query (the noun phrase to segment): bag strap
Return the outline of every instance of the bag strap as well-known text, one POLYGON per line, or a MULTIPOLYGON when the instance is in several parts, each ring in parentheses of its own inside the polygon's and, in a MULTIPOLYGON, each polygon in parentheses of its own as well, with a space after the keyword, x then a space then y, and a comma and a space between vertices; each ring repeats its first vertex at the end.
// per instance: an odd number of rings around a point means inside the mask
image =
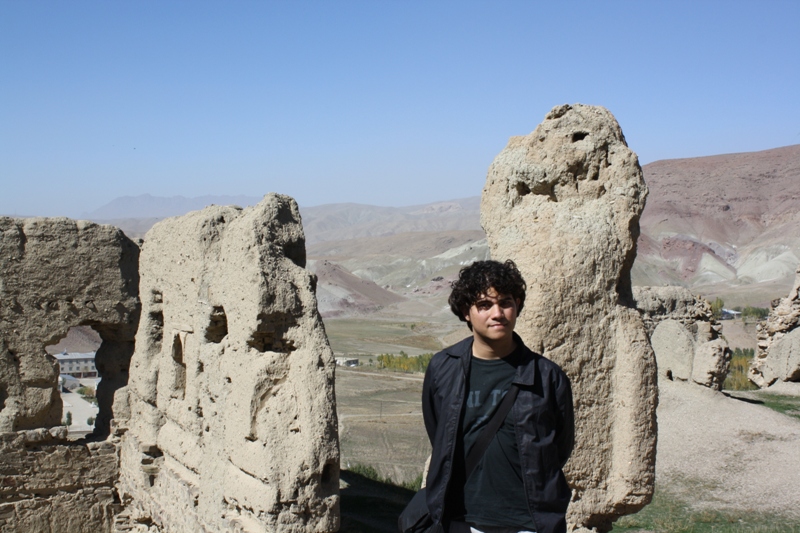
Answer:
POLYGON ((477 465, 477 464, 509 412, 516 398, 519 388, 516 384, 512 383, 508 391, 505 395, 500 405, 485 428, 481 432, 476 442, 470 451, 466 459, 466 478, 468 478, 477 465))

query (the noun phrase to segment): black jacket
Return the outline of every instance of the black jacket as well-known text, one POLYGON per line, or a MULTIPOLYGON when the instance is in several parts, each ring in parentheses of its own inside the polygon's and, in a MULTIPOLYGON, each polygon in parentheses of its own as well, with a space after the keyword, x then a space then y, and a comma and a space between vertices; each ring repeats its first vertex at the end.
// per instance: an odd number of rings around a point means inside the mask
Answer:
MULTIPOLYGON (((523 346, 525 362, 518 367, 514 381, 520 390, 511 412, 514 418, 517 443, 519 449, 527 500, 537 533, 561 533, 566 531, 565 513, 570 500, 571 491, 566 482, 562 469, 570 455, 574 444, 574 419, 571 386, 568 378, 558 365, 525 347, 520 337, 515 333, 515 341, 523 346)), ((470 337, 436 354, 431 361, 425 375, 422 400, 424 421, 432 447, 432 455, 426 482, 428 510, 438 529, 451 518, 447 514, 448 485, 453 475, 455 451, 459 445, 461 419, 469 373, 473 339, 470 337)))

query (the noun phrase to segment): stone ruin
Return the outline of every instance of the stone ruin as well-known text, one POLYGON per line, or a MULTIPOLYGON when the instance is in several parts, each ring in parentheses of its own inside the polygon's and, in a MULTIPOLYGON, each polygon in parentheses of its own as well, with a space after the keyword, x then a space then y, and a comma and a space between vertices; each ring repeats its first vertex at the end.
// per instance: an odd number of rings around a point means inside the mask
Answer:
POLYGON ((514 259, 529 285, 525 308, 517 323, 517 330, 530 347, 561 365, 572 380, 576 415, 576 448, 565 470, 574 495, 566 517, 573 531, 609 531, 616 518, 639 510, 651 501, 655 477, 657 384, 655 359, 644 324, 633 299, 630 274, 635 257, 640 215, 644 207, 647 190, 637 157, 627 146, 621 130, 611 113, 602 107, 565 105, 553 108, 531 135, 512 138, 490 167, 482 197, 481 218, 494 260, 514 259))
POLYGON ((62 219, 0 219, 0 348, 0 530, 7 532, 50 531, 334 531, 338 529, 338 441, 333 390, 333 358, 315 302, 315 279, 305 268, 305 245, 297 204, 287 196, 269 195, 254 208, 214 207, 159 223, 148 233, 142 251, 116 228, 62 219), (62 406, 57 388, 56 362, 43 349, 60 339, 72 325, 91 325, 104 339, 95 359, 101 376, 100 413, 93 438, 72 442, 60 424, 62 406))
POLYGON ((773 305, 767 320, 757 325, 757 334, 758 338, 756 354, 749 371, 749 379, 762 388, 767 387, 777 382, 800 382, 800 326, 800 278, 800 267, 798 267, 795 281, 793 287, 787 297, 781 299, 773 305))
POLYGON ((61 427, 62 403, 58 388, 58 366, 54 358, 46 354, 45 347, 65 337, 70 327, 87 324, 97 330, 103 342, 96 354, 96 365, 103 378, 97 392, 99 411, 94 428, 98 440, 108 434, 115 392, 126 383, 139 315, 138 290, 138 247, 117 228, 66 219, 0 219, 0 458, 0 531, 64 531, 109 530, 116 507, 114 486, 119 468, 114 446, 101 441, 89 444, 66 442, 66 427, 61 427))
POLYGON ((722 325, 714 319, 710 304, 702 298, 695 297, 687 288, 668 286, 664 287, 634 287, 634 298, 643 318, 656 357, 659 375, 670 380, 690 381, 720 391, 730 368, 731 352, 727 342, 721 337, 722 325))
POLYGON ((289 197, 270 195, 254 208, 211 207, 157 224, 148 232, 141 253, 140 286, 142 313, 127 394, 118 394, 118 430, 122 435, 120 491, 130 516, 138 521, 151 520, 170 531, 335 531, 338 527, 339 456, 333 385, 334 360, 315 301, 315 279, 305 268, 305 243, 297 205, 289 197))

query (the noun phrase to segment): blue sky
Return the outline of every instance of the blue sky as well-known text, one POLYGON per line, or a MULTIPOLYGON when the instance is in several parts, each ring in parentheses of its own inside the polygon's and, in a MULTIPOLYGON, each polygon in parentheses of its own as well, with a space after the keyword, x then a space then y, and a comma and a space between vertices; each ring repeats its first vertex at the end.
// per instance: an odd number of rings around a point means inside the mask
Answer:
POLYGON ((376 0, 366 1, 218 1, 52 2, 0 0, 0 214, 79 216, 123 195, 175 196, 291 194, 304 206, 343 201, 398 206, 479 195, 490 163, 511 136, 530 133, 554 105, 578 102, 605 106, 614 113, 642 164, 662 159, 759 150, 800 143, 800 1, 469 2, 376 0))

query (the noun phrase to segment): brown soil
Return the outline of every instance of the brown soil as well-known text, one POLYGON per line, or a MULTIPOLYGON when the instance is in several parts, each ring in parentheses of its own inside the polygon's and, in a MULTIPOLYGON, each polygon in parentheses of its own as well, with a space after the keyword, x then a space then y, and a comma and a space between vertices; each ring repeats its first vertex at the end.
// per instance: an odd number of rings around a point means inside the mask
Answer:
MULTIPOLYGON (((800 509, 797 505, 800 488, 800 420, 774 411, 762 405, 761 392, 732 392, 724 394, 697 385, 663 380, 659 385, 657 473, 657 483, 670 489, 699 508, 740 510, 745 509, 800 519, 800 509)), ((800 396, 800 384, 786 384, 773 390, 779 394, 800 396)))

